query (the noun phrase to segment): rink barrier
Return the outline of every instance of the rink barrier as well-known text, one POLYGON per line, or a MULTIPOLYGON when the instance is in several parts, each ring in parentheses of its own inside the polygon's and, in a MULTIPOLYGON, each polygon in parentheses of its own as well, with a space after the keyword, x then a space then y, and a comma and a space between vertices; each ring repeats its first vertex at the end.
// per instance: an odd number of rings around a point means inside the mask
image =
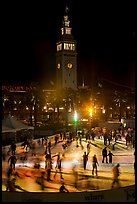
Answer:
POLYGON ((123 187, 122 187, 118 189, 105 190, 101 191, 81 192, 70 192, 69 193, 49 192, 50 193, 42 192, 2 192, 2 202, 135 202, 135 185, 131 185, 133 186, 123 187))

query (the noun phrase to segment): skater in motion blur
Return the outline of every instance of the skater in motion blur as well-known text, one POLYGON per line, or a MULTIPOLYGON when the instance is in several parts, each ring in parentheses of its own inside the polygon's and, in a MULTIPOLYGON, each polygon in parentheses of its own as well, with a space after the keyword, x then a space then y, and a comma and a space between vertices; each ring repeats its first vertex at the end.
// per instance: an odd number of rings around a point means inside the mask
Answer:
POLYGON ((68 192, 70 191, 65 187, 64 182, 62 182, 62 184, 59 190, 59 192, 63 193, 68 192))
POLYGON ((78 172, 75 164, 72 169, 72 170, 74 177, 74 185, 76 189, 78 186, 78 172))
MULTIPOLYGON (((60 175, 60 178, 63 179, 64 179, 62 175, 62 169, 61 165, 62 159, 60 152, 56 155, 54 155, 57 156, 56 167, 55 168, 56 170, 54 176, 54 180, 56 177, 56 175, 59 171, 60 175)), ((53 157, 54 157, 54 156, 53 156, 53 157)))
POLYGON ((115 183, 116 184, 118 188, 119 186, 120 188, 119 177, 120 173, 119 168, 120 164, 119 166, 119 162, 117 165, 113 167, 112 172, 113 170, 113 180, 111 188, 114 188, 115 183))
POLYGON ((12 154, 9 158, 8 161, 9 164, 10 162, 10 167, 14 169, 15 171, 15 165, 17 160, 16 156, 12 154))

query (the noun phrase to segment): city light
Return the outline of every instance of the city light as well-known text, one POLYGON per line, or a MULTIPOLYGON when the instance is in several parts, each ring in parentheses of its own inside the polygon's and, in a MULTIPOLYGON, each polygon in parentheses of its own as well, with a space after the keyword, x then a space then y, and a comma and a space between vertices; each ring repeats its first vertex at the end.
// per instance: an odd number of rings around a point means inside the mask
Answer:
POLYGON ((78 115, 76 111, 74 111, 74 123, 77 123, 78 121, 78 115))

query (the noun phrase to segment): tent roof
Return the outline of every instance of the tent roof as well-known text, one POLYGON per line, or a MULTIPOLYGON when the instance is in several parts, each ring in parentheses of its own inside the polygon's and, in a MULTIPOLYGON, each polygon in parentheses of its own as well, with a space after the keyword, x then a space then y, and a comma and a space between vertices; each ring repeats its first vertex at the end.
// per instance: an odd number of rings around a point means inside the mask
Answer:
POLYGON ((10 113, 7 117, 2 120, 2 130, 6 130, 7 128, 7 131, 9 127, 9 130, 13 129, 17 131, 17 130, 26 129, 33 129, 35 128, 24 124, 20 121, 18 120, 13 116, 10 115, 10 113))
POLYGON ((2 126, 2 130, 3 134, 5 132, 16 132, 16 129, 14 129, 7 127, 3 125, 2 126))

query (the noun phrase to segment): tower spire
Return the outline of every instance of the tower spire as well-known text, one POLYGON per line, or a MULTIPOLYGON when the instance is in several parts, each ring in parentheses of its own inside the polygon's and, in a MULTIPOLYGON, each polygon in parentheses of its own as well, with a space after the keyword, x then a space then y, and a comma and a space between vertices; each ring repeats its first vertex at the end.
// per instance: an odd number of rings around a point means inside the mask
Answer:
POLYGON ((66 16, 67 15, 69 10, 68 6, 66 6, 65 11, 66 16))
POLYGON ((65 34, 70 35, 71 35, 71 29, 73 28, 70 28, 70 22, 68 17, 68 13, 69 9, 68 6, 66 6, 65 11, 63 22, 63 27, 61 29, 61 34, 63 35, 67 35, 65 34))

